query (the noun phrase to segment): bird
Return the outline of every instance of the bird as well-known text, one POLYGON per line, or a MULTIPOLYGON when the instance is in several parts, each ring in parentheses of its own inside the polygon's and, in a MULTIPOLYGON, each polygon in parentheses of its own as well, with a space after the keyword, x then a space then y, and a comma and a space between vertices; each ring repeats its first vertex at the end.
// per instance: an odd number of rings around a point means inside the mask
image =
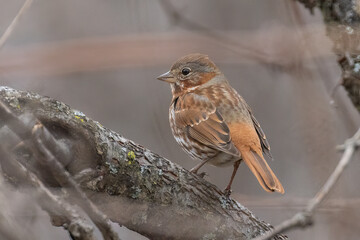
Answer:
POLYGON ((256 178, 263 189, 268 192, 275 192, 284 193, 284 188, 266 161, 264 155, 272 159, 269 143, 260 125, 249 106, 245 101, 229 83, 226 77, 208 56, 200 53, 192 53, 180 58, 174 63, 169 71, 161 75, 156 79, 169 83, 171 88, 172 98, 169 110, 169 119, 171 130, 177 143, 193 158, 201 162, 189 171, 197 174, 199 169, 206 163, 219 167, 233 166, 233 171, 229 182, 224 191, 225 196, 231 196, 231 186, 241 161, 244 161, 256 178))

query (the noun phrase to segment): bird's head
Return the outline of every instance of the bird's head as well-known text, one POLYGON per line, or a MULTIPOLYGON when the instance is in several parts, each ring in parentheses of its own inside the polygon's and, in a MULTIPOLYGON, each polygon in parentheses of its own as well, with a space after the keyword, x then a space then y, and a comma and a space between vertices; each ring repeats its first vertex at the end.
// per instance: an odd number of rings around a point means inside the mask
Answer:
POLYGON ((179 95, 195 89, 211 81, 216 81, 216 76, 222 74, 215 64, 211 61, 207 55, 196 53, 185 56, 179 59, 174 63, 169 71, 159 76, 157 79, 170 83, 173 95, 179 95))

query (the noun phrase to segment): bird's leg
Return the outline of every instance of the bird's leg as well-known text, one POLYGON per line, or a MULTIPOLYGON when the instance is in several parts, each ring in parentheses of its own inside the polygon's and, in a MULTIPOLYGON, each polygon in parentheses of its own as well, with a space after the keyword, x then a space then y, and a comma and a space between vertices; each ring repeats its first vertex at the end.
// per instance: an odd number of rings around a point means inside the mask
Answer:
MULTIPOLYGON (((192 173, 193 173, 197 174, 198 170, 210 160, 210 159, 203 161, 198 164, 189 171, 192 173)), ((203 178, 206 174, 206 172, 203 172, 199 174, 198 175, 203 178)))
POLYGON ((231 187, 232 183, 237 171, 241 161, 239 161, 241 160, 237 161, 234 163, 234 167, 231 178, 228 185, 227 186, 224 191, 224 194, 228 197, 230 196, 231 192, 231 187))

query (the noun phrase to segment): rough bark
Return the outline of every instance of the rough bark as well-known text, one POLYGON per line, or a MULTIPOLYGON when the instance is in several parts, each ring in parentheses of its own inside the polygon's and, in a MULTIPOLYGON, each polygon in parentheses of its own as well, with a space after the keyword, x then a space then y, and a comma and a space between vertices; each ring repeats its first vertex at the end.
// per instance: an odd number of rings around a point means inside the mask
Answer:
POLYGON ((327 34, 334 44, 333 50, 339 57, 338 61, 342 71, 342 78, 341 83, 347 91, 356 108, 360 111, 360 52, 359 48, 360 38, 360 2, 351 0, 298 0, 313 12, 313 8, 318 7, 321 11, 326 27, 327 34))
MULTIPOLYGON (((5 87, 0 87, 0 98, 20 119, 27 114, 31 113, 50 131, 57 141, 66 143, 69 148, 71 159, 62 162, 71 175, 78 181, 93 203, 107 215, 111 220, 152 239, 250 239, 261 234, 270 229, 271 225, 260 220, 241 204, 231 199, 227 199, 217 187, 166 159, 104 127, 99 123, 90 119, 83 114, 56 100, 33 93, 19 91, 5 87)), ((42 179, 50 186, 58 186, 55 179, 46 171, 40 171, 42 179)), ((1 138, 2 145, 10 149, 15 140, 1 138)), ((273 239, 286 239, 284 235, 278 235, 273 239)), ((27 156, 29 162, 37 160, 27 156)), ((2 166, 5 172, 7 166, 2 166)), ((11 171, 6 173, 11 176, 11 171)))

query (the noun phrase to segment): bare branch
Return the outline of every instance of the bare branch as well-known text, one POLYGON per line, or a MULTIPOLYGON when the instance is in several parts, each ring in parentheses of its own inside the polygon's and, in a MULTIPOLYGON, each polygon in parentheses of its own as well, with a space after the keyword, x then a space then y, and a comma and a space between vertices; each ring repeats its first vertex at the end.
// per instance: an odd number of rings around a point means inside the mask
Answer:
POLYGON ((349 163, 352 158, 354 152, 358 145, 358 142, 360 138, 360 130, 359 128, 353 137, 345 141, 345 150, 337 166, 333 172, 320 190, 315 197, 310 200, 304 210, 296 214, 291 218, 283 222, 277 226, 272 230, 261 236, 254 238, 254 240, 265 240, 269 239, 279 233, 283 233, 290 229, 299 227, 304 228, 312 225, 313 221, 313 215, 315 211, 319 205, 324 199, 328 194, 338 180, 345 168, 349 163))
POLYGON ((0 49, 4 46, 7 40, 10 36, 14 30, 16 26, 19 21, 20 17, 28 10, 31 5, 33 1, 34 0, 26 0, 25 2, 15 17, 7 28, 3 34, 0 39, 0 49))

